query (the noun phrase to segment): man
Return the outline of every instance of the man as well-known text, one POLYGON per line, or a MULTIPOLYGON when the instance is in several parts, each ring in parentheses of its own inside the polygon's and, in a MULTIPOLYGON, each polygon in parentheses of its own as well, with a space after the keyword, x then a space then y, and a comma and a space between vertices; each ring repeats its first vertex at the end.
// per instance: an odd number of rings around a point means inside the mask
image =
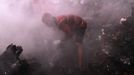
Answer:
POLYGON ((77 61, 80 69, 81 67, 82 69, 83 54, 83 48, 82 43, 86 28, 87 28, 87 24, 81 17, 74 15, 64 15, 55 17, 48 13, 45 13, 42 18, 42 21, 47 25, 51 27, 57 27, 62 31, 64 32, 66 37, 65 36, 66 41, 68 39, 73 39, 73 40, 75 43, 75 45, 77 49, 77 55, 78 53, 77 57, 78 55, 77 59, 78 57, 77 61))

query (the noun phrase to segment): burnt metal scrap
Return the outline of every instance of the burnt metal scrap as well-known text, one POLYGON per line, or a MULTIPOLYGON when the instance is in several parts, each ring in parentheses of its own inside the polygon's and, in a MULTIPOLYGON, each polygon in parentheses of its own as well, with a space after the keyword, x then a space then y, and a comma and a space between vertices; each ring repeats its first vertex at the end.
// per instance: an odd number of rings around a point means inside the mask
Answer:
POLYGON ((20 66, 21 62, 20 58, 19 57, 21 54, 23 50, 21 46, 17 46, 12 44, 10 44, 6 49, 0 56, 0 75, 12 75, 13 73, 14 71, 15 73, 15 69, 16 71, 19 66, 20 66))
POLYGON ((40 64, 36 61, 38 60, 32 59, 33 60, 29 59, 26 59, 23 57, 21 55, 23 51, 23 48, 21 46, 17 46, 12 44, 10 44, 6 49, 0 56, 0 75, 43 75, 45 74, 43 69, 42 69, 40 64))

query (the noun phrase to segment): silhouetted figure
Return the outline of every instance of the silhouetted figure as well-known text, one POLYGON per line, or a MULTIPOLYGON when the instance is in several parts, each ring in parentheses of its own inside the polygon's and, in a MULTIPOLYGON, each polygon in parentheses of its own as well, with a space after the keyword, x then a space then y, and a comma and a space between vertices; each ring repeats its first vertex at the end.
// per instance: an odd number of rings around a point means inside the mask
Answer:
POLYGON ((82 69, 83 63, 83 52, 84 54, 83 50, 84 52, 83 47, 83 40, 84 36, 87 26, 87 24, 85 20, 78 16, 74 15, 67 15, 55 16, 57 17, 50 15, 52 14, 46 13, 45 13, 42 18, 43 23, 44 23, 50 27, 57 28, 66 34, 65 35, 64 41, 63 39, 61 43, 62 45, 65 44, 63 47, 65 48, 62 49, 63 53, 63 58, 62 60, 64 64, 65 65, 60 64, 60 66, 63 66, 67 68, 68 67, 70 66, 73 67, 69 69, 71 70, 73 68, 77 68, 76 67, 80 69, 82 69), (68 44, 67 40, 71 40, 74 42, 69 44, 68 44), (69 47, 73 47, 72 46, 76 48, 77 49, 72 49, 69 47))

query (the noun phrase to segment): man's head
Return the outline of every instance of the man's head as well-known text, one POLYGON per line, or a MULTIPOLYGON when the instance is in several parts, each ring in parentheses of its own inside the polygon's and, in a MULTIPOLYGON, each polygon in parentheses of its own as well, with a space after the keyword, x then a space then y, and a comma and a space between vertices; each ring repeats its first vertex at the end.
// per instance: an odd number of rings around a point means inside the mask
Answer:
POLYGON ((52 15, 49 13, 45 13, 44 15, 43 13, 42 21, 43 23, 49 26, 54 26, 56 23, 56 18, 52 15))

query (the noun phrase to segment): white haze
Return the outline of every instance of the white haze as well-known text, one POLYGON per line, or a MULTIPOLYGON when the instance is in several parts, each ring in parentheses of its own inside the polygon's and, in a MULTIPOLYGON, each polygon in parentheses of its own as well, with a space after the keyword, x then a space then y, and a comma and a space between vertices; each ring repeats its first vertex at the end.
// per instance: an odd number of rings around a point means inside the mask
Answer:
MULTIPOLYGON (((2 52, 5 50, 6 46, 12 43, 17 44, 15 45, 20 45, 23 47, 24 51, 24 53, 23 54, 27 56, 32 56, 37 57, 40 59, 48 61, 52 61, 52 62, 59 58, 60 52, 58 48, 57 43, 64 37, 64 33, 57 29, 53 29, 46 26, 48 25, 43 24, 41 21, 41 17, 45 12, 49 12, 55 16, 59 15, 68 14, 73 14, 81 16, 87 20, 95 17, 91 16, 94 14, 96 10, 101 15, 100 20, 104 21, 109 19, 112 20, 118 20, 122 17, 131 15, 130 14, 130 11, 129 0, 127 2, 129 3, 124 3, 125 0, 101 0, 100 5, 100 6, 99 10, 96 6, 100 4, 95 3, 95 0, 76 0, 78 1, 72 0, 26 0, 0 0, 0 52, 2 52)), ((100 0, 98 0, 98 3, 99 3, 100 0)))

